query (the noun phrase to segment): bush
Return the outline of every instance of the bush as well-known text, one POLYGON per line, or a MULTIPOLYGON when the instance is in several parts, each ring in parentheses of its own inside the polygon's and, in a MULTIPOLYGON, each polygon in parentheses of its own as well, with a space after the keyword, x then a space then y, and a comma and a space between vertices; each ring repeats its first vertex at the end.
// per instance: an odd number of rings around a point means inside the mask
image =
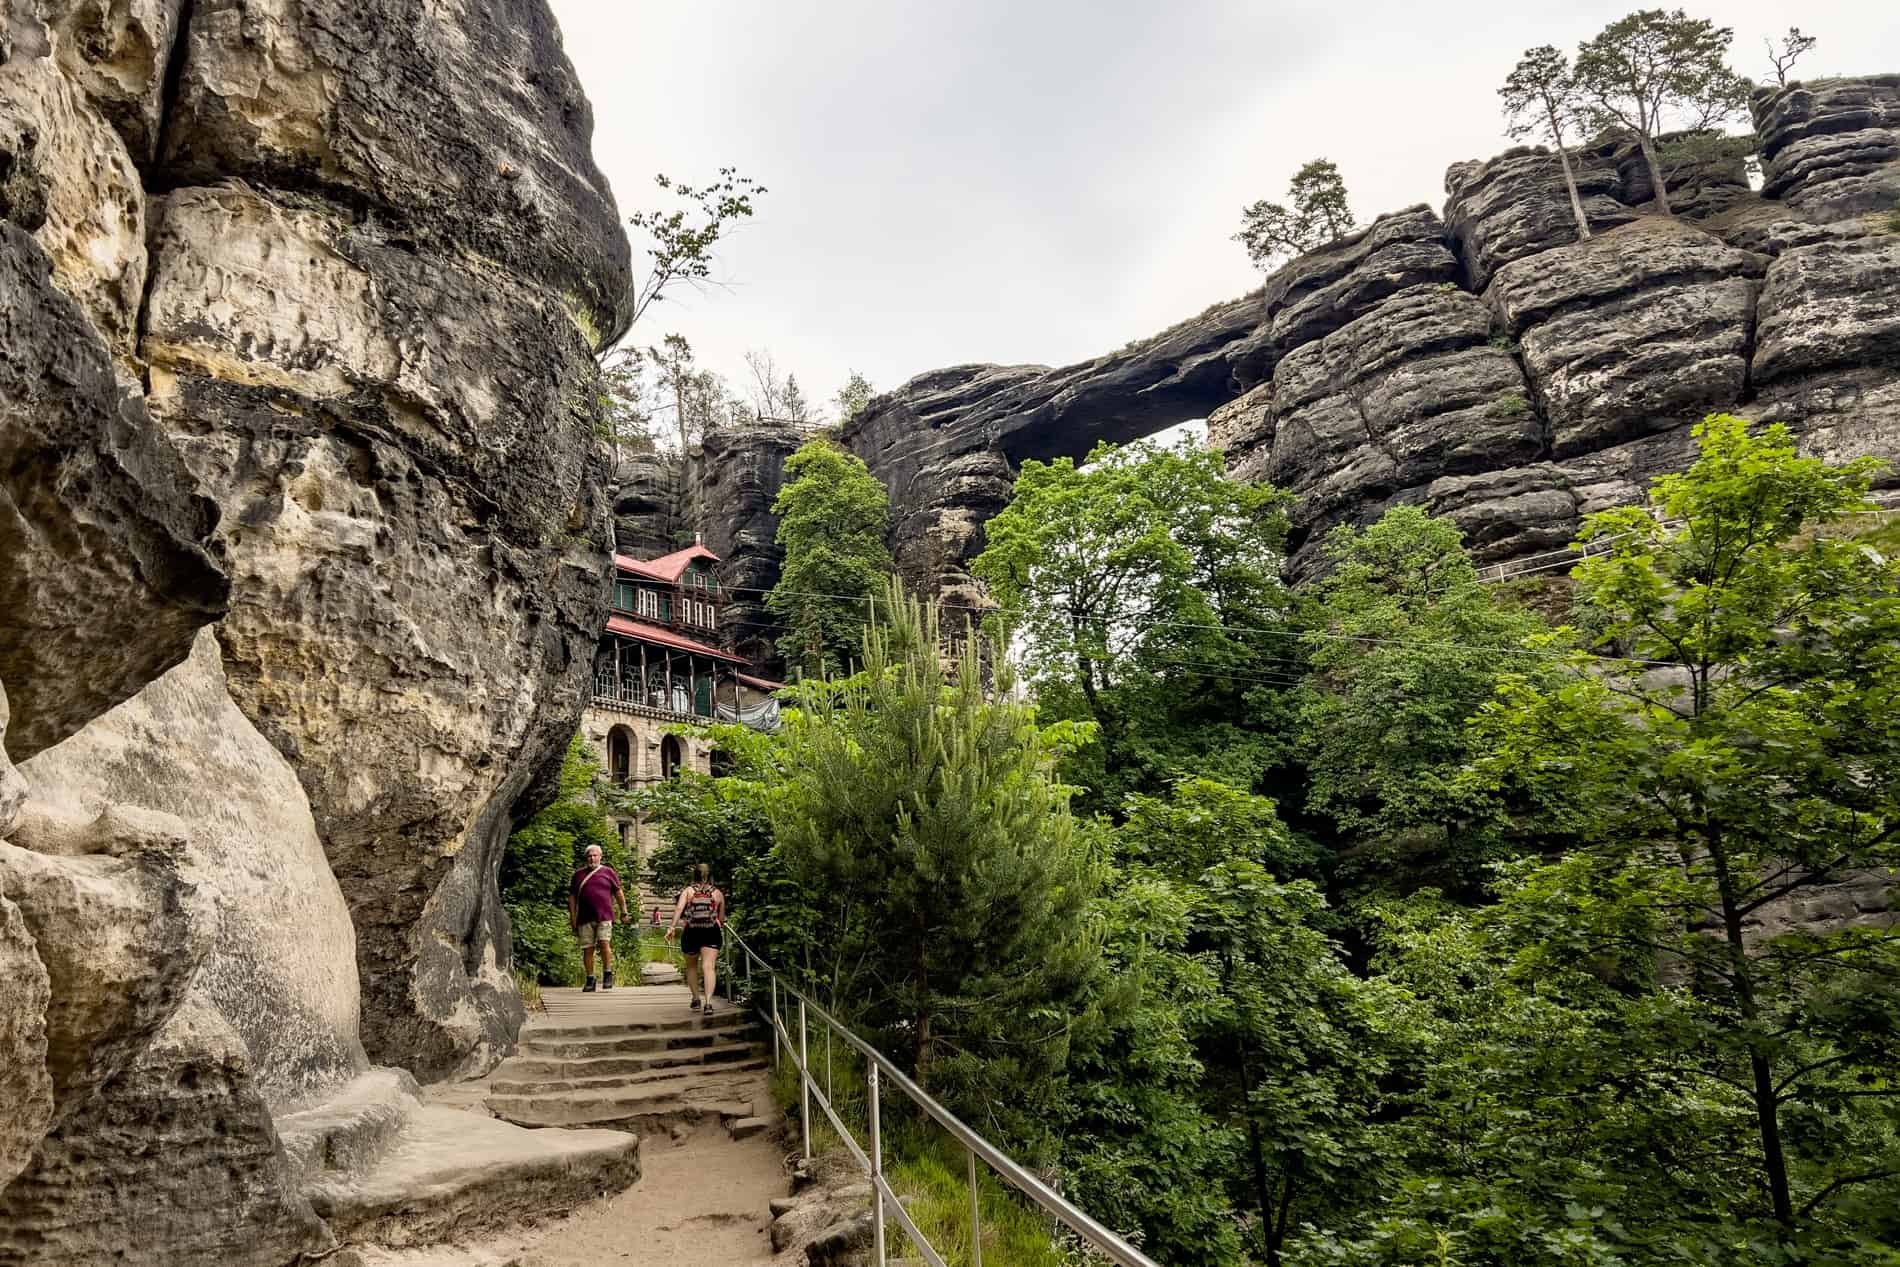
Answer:
POLYGON ((1519 417, 1528 413, 1530 409, 1529 401, 1520 393, 1506 393, 1498 397, 1485 408, 1486 417, 1502 419, 1519 417))

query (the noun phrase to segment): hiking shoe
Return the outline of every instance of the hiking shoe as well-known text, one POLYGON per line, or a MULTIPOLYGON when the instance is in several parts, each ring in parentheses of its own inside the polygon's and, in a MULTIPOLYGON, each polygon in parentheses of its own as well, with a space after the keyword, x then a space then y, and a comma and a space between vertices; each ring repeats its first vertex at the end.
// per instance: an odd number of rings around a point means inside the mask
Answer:
POLYGON ((715 1006, 712 999, 708 998, 703 1005, 703 1013, 710 1015, 715 1011, 715 1006))
POLYGON ((697 997, 693 997, 689 1004, 689 1010, 700 1010, 702 1005, 700 1001, 697 997))
POLYGON ((592 992, 596 990, 596 982, 594 978, 590 976, 586 980, 581 992, 592 992))
POLYGON ((603 972, 602 981, 602 989, 609 990, 613 989, 615 982, 614 973, 610 970, 603 972))

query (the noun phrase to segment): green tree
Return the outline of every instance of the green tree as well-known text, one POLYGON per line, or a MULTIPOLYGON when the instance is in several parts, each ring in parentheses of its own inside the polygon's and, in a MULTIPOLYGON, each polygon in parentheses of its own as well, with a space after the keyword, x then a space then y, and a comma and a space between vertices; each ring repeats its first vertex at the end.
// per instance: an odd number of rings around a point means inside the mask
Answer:
POLYGON ((886 542, 889 529, 889 495, 861 459, 823 438, 803 444, 785 463, 785 481, 772 507, 779 520, 776 540, 785 553, 779 580, 766 598, 767 607, 785 631, 778 645, 787 662, 812 678, 844 673, 862 659, 861 642, 874 597, 894 568, 886 542))
POLYGON ((1302 613, 1310 668, 1301 711, 1301 755, 1307 776, 1306 810, 1328 824, 1341 852, 1338 877, 1352 884, 1406 887, 1427 884, 1475 897, 1481 890, 1485 866, 1501 854, 1489 804, 1461 776, 1473 750, 1467 722, 1493 696, 1500 681, 1513 674, 1533 680, 1550 657, 1525 650, 1525 640, 1546 627, 1538 617, 1507 602, 1481 582, 1456 526, 1415 506, 1402 506, 1364 530, 1341 525, 1325 543, 1331 572, 1305 594, 1302 613))
MULTIPOLYGON (((598 791, 603 771, 592 750, 578 734, 569 743, 560 772, 556 799, 511 835, 500 868, 500 889, 511 926, 512 964, 517 974, 550 985, 578 984, 581 972, 580 956, 568 918, 567 900, 573 872, 582 864, 587 846, 599 845, 605 862, 616 870, 629 888, 635 881, 633 866, 598 791)), ((637 962, 637 929, 615 927, 615 953, 635 952, 629 963, 637 962)))
POLYGON ((649 237, 647 275, 636 290, 630 323, 636 323, 651 305, 662 300, 666 291, 681 283, 697 286, 710 281, 714 247, 737 223, 754 215, 753 199, 768 192, 765 187, 738 173, 736 168, 724 167, 713 181, 701 186, 690 185, 659 174, 654 178, 661 191, 681 205, 635 212, 628 222, 649 237))
POLYGON ((1201 774, 1250 789, 1284 754, 1282 693, 1292 681, 1289 659, 1298 647, 1288 619, 1291 604, 1281 579, 1285 497, 1274 488, 1226 479, 1219 456, 1186 442, 1175 448, 1099 446, 1087 461, 1024 462, 1011 503, 986 525, 987 546, 971 568, 1003 609, 999 615, 1046 715, 1096 722, 1101 737, 1066 767, 1069 777, 1088 786, 1087 809, 1116 811, 1129 792, 1160 793, 1181 774, 1201 774))
POLYGON ((660 401, 653 412, 672 411, 682 454, 707 432, 734 422, 741 408, 717 373, 699 367, 689 342, 681 335, 673 333, 665 336, 661 344, 647 349, 646 356, 657 373, 660 401))
POLYGON ((649 362, 638 350, 622 348, 602 355, 598 362, 595 383, 597 402, 598 433, 609 442, 616 467, 624 453, 653 452, 652 414, 647 398, 645 371, 649 362))
POLYGON ((891 1052, 904 1052, 918 1079, 979 1129, 1036 1153, 1050 1150, 1057 1080, 1066 1062, 1072 1009, 1099 965, 1099 942, 1083 920, 1099 879, 1047 767, 1067 729, 1039 730, 1031 709, 1008 698, 1007 666, 998 661, 997 695, 988 695, 976 638, 967 639, 958 661, 945 663, 937 619, 892 582, 880 605, 892 614, 866 631, 864 671, 841 684, 804 683, 785 730, 784 783, 771 804, 775 837, 793 872, 808 889, 838 899, 848 921, 831 933, 843 947, 837 997, 854 1021, 891 1052))
POLYGON ((1814 893, 1900 867, 1900 565, 1836 526, 1864 508, 1872 460, 1836 468, 1799 456, 1785 426, 1752 435, 1743 420, 1715 414, 1698 428, 1702 454, 1690 471, 1656 480, 1651 506, 1592 515, 1581 540, 1603 551, 1576 568, 1584 634, 1609 660, 1578 654, 1561 682, 1508 681, 1477 721, 1491 748, 1477 768, 1495 786, 1531 787, 1582 848, 1562 862, 1522 877, 1517 905, 1531 908, 1537 961, 1560 969, 1588 962, 1597 973, 1631 982, 1630 1003, 1609 1013, 1627 1045, 1672 1075, 1702 1078, 1711 1098, 1729 1097, 1752 1127, 1748 1181, 1736 1185, 1728 1215, 1742 1228, 1769 1226, 1788 1244, 1841 1235, 1871 1208, 1900 1209, 1900 1091, 1891 1077, 1900 1060, 1900 941, 1889 932, 1850 927, 1823 934, 1791 922, 1814 893))
POLYGON ((1691 19, 1684 11, 1641 10, 1609 24, 1597 36, 1580 44, 1574 66, 1574 83, 1584 117, 1598 128, 1622 128, 1636 136, 1652 182, 1657 209, 1672 214, 1659 154, 1660 138, 1670 131, 1702 132, 1747 111, 1753 85, 1724 62, 1734 33, 1705 19, 1691 19))
POLYGON ((838 413, 838 422, 842 425, 850 422, 867 407, 874 394, 874 387, 865 376, 853 369, 849 374, 845 383, 838 391, 834 398, 838 413))
POLYGON ((1802 33, 1798 27, 1791 26, 1778 47, 1772 42, 1764 38, 1778 87, 1786 87, 1789 82, 1789 76, 1797 61, 1814 47, 1819 42, 1816 38, 1802 33))
POLYGON ((1507 134, 1513 141, 1533 137, 1549 143, 1556 149, 1580 241, 1592 236, 1577 187, 1567 137, 1578 111, 1579 96, 1568 59, 1556 47, 1547 45, 1527 50, 1499 90, 1507 123, 1507 134))
POLYGON ((1287 256, 1302 254, 1352 233, 1355 226, 1344 181, 1332 160, 1318 158, 1303 165, 1290 181, 1288 205, 1260 200, 1243 209, 1243 226, 1233 239, 1244 246, 1250 259, 1262 269, 1270 269, 1287 256))

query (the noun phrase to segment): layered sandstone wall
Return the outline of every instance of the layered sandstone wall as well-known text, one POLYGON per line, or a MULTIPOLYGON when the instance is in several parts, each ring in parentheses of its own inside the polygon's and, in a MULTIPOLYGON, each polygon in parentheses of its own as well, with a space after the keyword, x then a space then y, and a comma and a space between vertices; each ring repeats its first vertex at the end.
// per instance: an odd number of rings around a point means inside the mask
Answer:
MULTIPOLYGON (((505 838, 574 729, 604 602, 610 516, 585 388, 593 352, 627 323, 628 248, 590 151, 591 117, 542 0, 0 0, 0 689, 1 744, 0 847, 0 1263, 282 1263, 335 1245, 311 1201, 313 1173, 369 1147, 330 1145, 328 1102, 355 1086, 404 1083, 368 1070, 372 1058, 436 1076, 493 1061, 520 1024, 495 880, 505 838)), ((362 1118, 402 1122, 413 1094, 362 1118)))
POLYGON ((1738 159, 1683 160, 1666 170, 1675 217, 1655 216, 1646 168, 1628 141, 1606 140, 1576 154, 1578 185, 1595 236, 1580 243, 1555 155, 1529 148, 1449 169, 1443 218, 1423 205, 1384 216, 1351 237, 1285 264, 1258 294, 1223 304, 1160 335, 1074 367, 962 366, 923 375, 875 401, 847 430, 846 441, 891 488, 898 564, 911 582, 967 600, 977 589, 967 570, 1023 459, 1072 456, 1202 416, 1235 477, 1270 480, 1296 493, 1292 544, 1295 575, 1311 569, 1323 534, 1338 522, 1368 522, 1396 503, 1419 502, 1458 521, 1479 560, 1511 570, 1568 544, 1588 512, 1641 500, 1651 478, 1692 460, 1692 424, 1714 409, 1788 421, 1809 451, 1835 459, 1900 453, 1900 236, 1887 231, 1886 213, 1900 202, 1900 76, 1880 76, 1763 90, 1755 100, 1766 186, 1754 193, 1738 159))

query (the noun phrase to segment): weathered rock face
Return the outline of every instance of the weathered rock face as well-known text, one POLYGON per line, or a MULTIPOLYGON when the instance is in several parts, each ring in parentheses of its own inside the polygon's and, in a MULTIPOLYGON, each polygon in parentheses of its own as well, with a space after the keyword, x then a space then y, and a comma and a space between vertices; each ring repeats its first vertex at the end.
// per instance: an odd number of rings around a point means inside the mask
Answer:
POLYGON ((784 554, 776 541, 777 522, 771 508, 784 481, 784 464, 807 437, 791 427, 756 427, 714 432, 705 436, 690 466, 695 500, 694 523, 701 525, 705 545, 721 558, 720 576, 727 600, 722 613, 722 642, 752 662, 752 671, 777 680, 785 667, 776 645, 778 629, 764 605, 767 592, 778 583, 784 554))
POLYGON ((77 304, 57 287, 46 252, 18 224, 0 222, 0 561, 0 679, 11 684, 13 716, 8 738, 17 758, 29 756, 72 732, 186 656, 195 629, 223 613, 229 586, 208 542, 217 508, 196 492, 174 450, 150 425, 142 401, 120 395, 106 345, 77 304))
POLYGON ((1900 76, 1792 87, 1757 96, 1770 196, 1752 194, 1738 160, 1688 157, 1665 168, 1674 217, 1655 216, 1649 175, 1632 141, 1613 137, 1578 148, 1572 158, 1592 237, 1580 242, 1556 155, 1528 148, 1449 169, 1444 222, 1422 206, 1401 211, 1278 269, 1259 295, 1221 306, 1161 336, 1069 370, 969 365, 923 375, 875 401, 847 432, 847 442, 891 488, 899 567, 913 583, 964 599, 976 592, 967 563, 983 546, 982 524, 1008 501, 1016 464, 1027 457, 1082 456, 1100 440, 1121 441, 1199 416, 1236 477, 1273 480, 1296 494, 1291 560, 1296 577, 1312 566, 1321 535, 1338 522, 1368 522, 1394 503, 1421 503, 1458 520, 1479 559, 1511 570, 1570 543, 1585 514, 1642 499, 1652 478, 1693 460, 1692 424, 1715 409, 1789 421, 1809 451, 1833 458, 1898 454, 1894 243, 1867 209, 1893 205, 1900 76))
POLYGON ((685 511, 683 493, 685 462, 675 453, 625 454, 615 466, 612 498, 615 550, 635 558, 654 558, 681 547, 685 511))
POLYGON ((1759 90, 1752 105, 1761 141, 1765 197, 1782 201, 1812 220, 1829 221, 1889 210, 1900 204, 1900 74, 1851 79, 1832 79, 1759 90))

